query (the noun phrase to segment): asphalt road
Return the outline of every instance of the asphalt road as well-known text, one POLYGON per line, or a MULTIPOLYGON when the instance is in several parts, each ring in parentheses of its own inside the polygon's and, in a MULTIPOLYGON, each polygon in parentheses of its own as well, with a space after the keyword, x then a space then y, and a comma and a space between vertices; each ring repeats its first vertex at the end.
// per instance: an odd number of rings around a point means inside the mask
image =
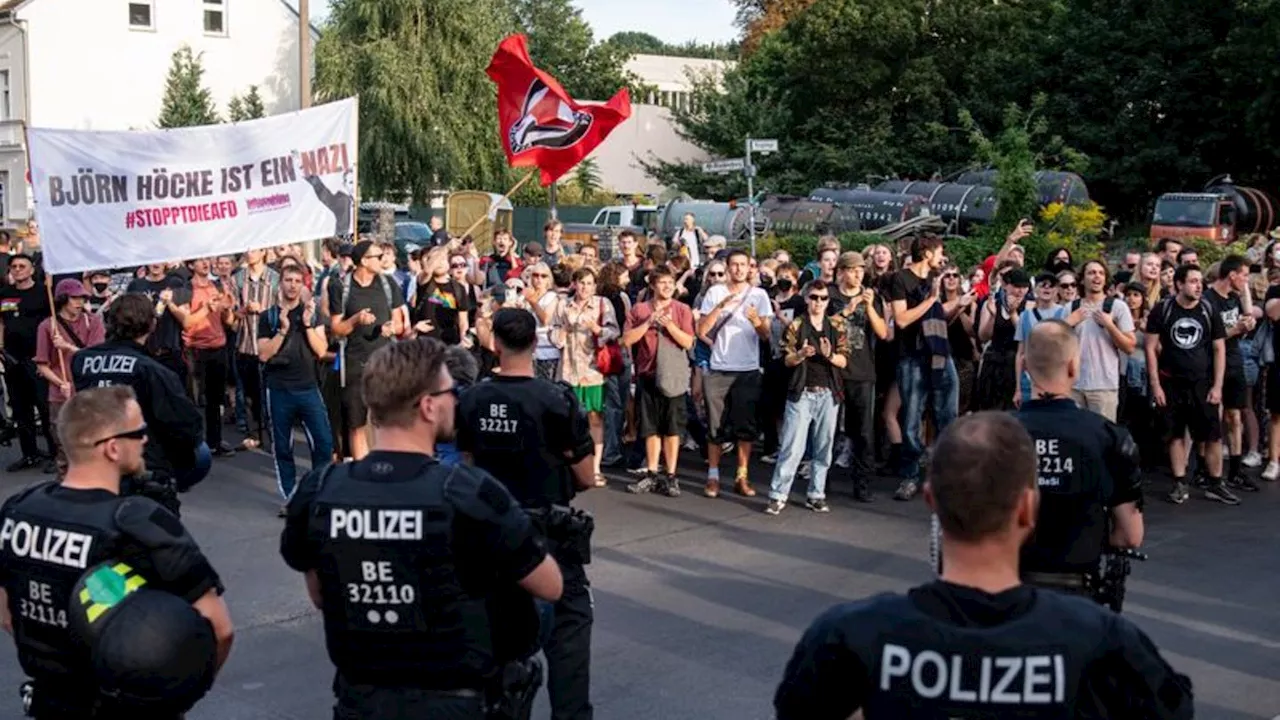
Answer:
MULTIPOLYGON (((816 515, 793 503, 779 518, 763 515, 764 494, 749 500, 726 494, 714 501, 701 497, 699 479, 688 476, 682 498, 627 495, 621 478, 584 496, 581 504, 596 514, 595 562, 589 567, 596 605, 592 694, 600 720, 765 720, 771 717, 771 696, 798 635, 815 615, 835 603, 883 591, 901 591, 928 578, 925 508, 921 502, 897 503, 888 498, 889 483, 881 483, 876 504, 854 507, 845 481, 833 480, 830 515, 816 515)), ((1152 498, 1147 517, 1149 562, 1138 566, 1130 583, 1127 611, 1155 640, 1171 663, 1194 679, 1199 719, 1209 720, 1280 717, 1280 551, 1275 519, 1280 512, 1280 486, 1270 484, 1234 509, 1198 499, 1176 508, 1152 498)), ((287 569, 278 556, 279 504, 268 457, 256 452, 216 461, 214 474, 185 498, 184 519, 222 575, 237 631, 235 649, 214 690, 189 716, 190 720, 315 720, 329 717, 331 668, 325 652, 319 617, 309 605, 301 578, 287 569)), ((0 718, 20 717, 17 688, 23 677, 13 651, 0 652, 0 718)), ((6 495, 47 477, 33 472, 0 476, 0 494, 6 495)), ((755 467, 757 490, 767 485, 769 466, 755 467)), ((0 467, 16 458, 13 449, 0 451, 0 467)), ((547 718, 544 692, 535 717, 547 718)))

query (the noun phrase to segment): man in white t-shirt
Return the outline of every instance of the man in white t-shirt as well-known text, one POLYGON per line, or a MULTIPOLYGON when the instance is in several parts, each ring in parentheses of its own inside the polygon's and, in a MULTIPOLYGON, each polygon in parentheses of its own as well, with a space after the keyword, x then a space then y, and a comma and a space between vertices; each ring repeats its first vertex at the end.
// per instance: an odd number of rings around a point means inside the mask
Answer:
POLYGON ((711 347, 710 370, 705 376, 704 388, 708 425, 708 478, 704 493, 707 497, 717 497, 719 493, 719 466, 721 458, 721 443, 737 441, 737 469, 735 477, 735 492, 750 498, 756 494, 749 482, 748 467, 753 442, 758 435, 757 411, 761 388, 760 342, 769 338, 773 310, 767 292, 749 284, 750 257, 744 250, 734 249, 727 256, 728 283, 710 288, 706 293, 700 308, 701 316, 697 328, 698 336, 711 347))

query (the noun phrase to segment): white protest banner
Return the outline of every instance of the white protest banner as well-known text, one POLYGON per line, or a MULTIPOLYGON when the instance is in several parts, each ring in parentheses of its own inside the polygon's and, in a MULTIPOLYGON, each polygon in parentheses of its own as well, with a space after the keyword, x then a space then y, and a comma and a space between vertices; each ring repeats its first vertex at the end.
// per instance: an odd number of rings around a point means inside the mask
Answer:
POLYGON ((354 187, 358 148, 357 100, 352 98, 309 109, 241 123, 155 131, 95 132, 30 128, 28 132, 36 215, 40 227, 45 271, 49 273, 69 273, 237 253, 246 250, 353 233, 354 187))

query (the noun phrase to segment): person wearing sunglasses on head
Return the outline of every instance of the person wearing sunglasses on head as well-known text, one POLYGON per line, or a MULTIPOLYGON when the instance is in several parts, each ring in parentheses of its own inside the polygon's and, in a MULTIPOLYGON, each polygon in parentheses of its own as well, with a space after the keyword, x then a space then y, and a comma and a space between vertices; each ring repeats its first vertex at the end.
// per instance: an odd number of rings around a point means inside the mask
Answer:
MULTIPOLYGON (((84 389, 70 398, 59 413, 58 433, 69 464, 63 481, 40 484, 11 497, 0 510, 0 626, 13 635, 23 670, 32 680, 22 688, 28 716, 41 719, 131 717, 177 720, 212 685, 213 677, 229 654, 234 633, 219 576, 177 517, 147 498, 123 495, 121 479, 144 472, 154 430, 133 390, 125 384, 84 389), (183 599, 208 622, 216 644, 216 656, 199 678, 176 676, 184 671, 176 666, 156 670, 154 685, 168 687, 163 697, 114 692, 103 681, 128 682, 125 676, 112 677, 110 664, 92 654, 94 637, 85 635, 76 613, 86 614, 84 596, 74 590, 87 571, 105 563, 117 571, 135 573, 148 591, 158 591, 183 599), (181 699, 172 692, 184 687, 181 699)), ((101 630, 111 626, 114 602, 100 616, 89 611, 87 625, 91 631, 102 616, 101 630)), ((156 643, 155 636, 140 631, 134 647, 156 643)), ((137 295, 140 306, 150 316, 150 300, 137 295)), ((137 585, 130 583, 124 594, 130 595, 137 585)), ((136 356, 148 361, 139 346, 136 356)), ((132 358, 118 354, 99 358, 132 358)))

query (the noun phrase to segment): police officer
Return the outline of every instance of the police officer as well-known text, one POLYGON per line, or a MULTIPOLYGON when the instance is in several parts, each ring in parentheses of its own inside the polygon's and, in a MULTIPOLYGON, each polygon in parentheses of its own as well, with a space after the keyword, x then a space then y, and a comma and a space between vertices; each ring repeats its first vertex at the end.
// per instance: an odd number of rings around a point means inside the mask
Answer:
POLYGON ((473 386, 461 397, 457 448, 476 465, 499 479, 534 517, 545 534, 564 575, 564 594, 555 607, 550 636, 544 649, 548 664, 548 686, 553 720, 588 720, 594 715, 589 696, 590 640, 594 612, 584 565, 590 561, 589 542, 594 527, 589 514, 568 508, 577 491, 595 487, 592 461, 593 443, 572 388, 535 377, 533 352, 536 341, 536 319, 528 310, 509 308, 495 312, 491 326, 500 370, 489 380, 473 386))
POLYGON ((376 439, 372 452, 359 461, 312 471, 303 479, 288 505, 280 552, 290 568, 305 574, 312 601, 323 613, 328 653, 335 666, 336 720, 427 717, 467 720, 486 717, 487 694, 505 666, 535 654, 538 623, 533 597, 555 601, 563 590, 560 572, 528 518, 503 487, 484 471, 466 466, 445 467, 432 457, 437 442, 452 439, 457 390, 444 362, 445 345, 425 338, 384 346, 372 354, 362 374, 363 391, 376 439), (522 627, 497 626, 514 613, 525 619, 522 627), (508 604, 495 612, 495 600, 508 604), (514 593, 524 596, 522 610, 514 593))
POLYGON ((1034 535, 1022 549, 1021 566, 1024 582, 1096 597, 1102 580, 1097 570, 1107 548, 1131 549, 1140 546, 1144 532, 1139 450, 1128 432, 1095 412, 1079 408, 1070 396, 1080 371, 1080 343, 1072 328, 1058 319, 1038 323, 1024 345, 1024 366, 1032 381, 1032 399, 1024 404, 1016 416, 1034 440, 1038 461, 1037 481, 1042 503, 1034 535))
MULTIPOLYGON (((208 474, 212 461, 209 448, 205 445, 201 413, 187 395, 177 374, 154 359, 144 347, 156 323, 154 306, 145 294, 129 293, 118 298, 107 311, 108 342, 78 351, 72 359, 72 378, 77 391, 103 386, 126 385, 133 389, 146 421, 148 443, 145 448, 148 477, 144 484, 150 486, 142 491, 163 503, 176 514, 179 505, 170 487, 184 492, 208 474)), ((126 495, 135 492, 130 486, 141 479, 129 478, 126 482, 126 495)))
MULTIPOLYGON (((126 712, 101 693, 86 643, 74 637, 67 617, 78 605, 71 590, 88 568, 113 559, 129 564, 152 587, 184 599, 211 624, 218 643, 218 666, 229 653, 233 633, 219 577, 177 517, 147 497, 119 496, 121 477, 141 471, 149 429, 132 390, 126 386, 111 386, 77 392, 61 410, 57 428, 69 465, 62 483, 49 482, 27 489, 9 499, 0 510, 0 621, 15 638, 21 667, 33 682, 23 689, 31 718, 73 720, 112 718, 126 712)), ((167 718, 143 713, 134 717, 167 718)))
POLYGON ((958 717, 1034 720, 1085 717, 1191 719, 1194 713, 1190 679, 1175 673, 1136 624, 1085 599, 1019 583, 1019 549, 1035 529, 1039 499, 1037 458, 1033 439, 1011 414, 986 411, 958 419, 943 432, 934 449, 925 497, 939 519, 946 562, 940 579, 900 595, 885 594, 835 607, 817 619, 800 640, 774 698, 777 719, 847 718, 860 709, 868 720, 958 717))

